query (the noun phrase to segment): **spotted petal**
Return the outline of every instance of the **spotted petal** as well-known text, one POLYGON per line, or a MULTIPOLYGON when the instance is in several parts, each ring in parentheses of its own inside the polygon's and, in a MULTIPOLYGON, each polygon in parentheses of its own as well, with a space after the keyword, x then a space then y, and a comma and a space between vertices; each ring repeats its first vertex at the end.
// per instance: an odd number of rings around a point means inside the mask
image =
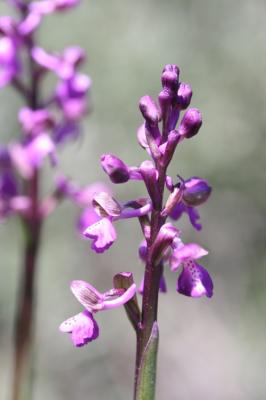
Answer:
POLYGON ((174 249, 170 260, 171 269, 172 271, 176 271, 177 269, 181 264, 190 260, 194 260, 202 257, 208 254, 208 251, 203 248, 197 244, 195 243, 188 243, 190 244, 183 245, 183 244, 174 249))
POLYGON ((183 269, 178 279, 176 288, 178 292, 187 296, 194 297, 201 297, 205 295, 208 297, 212 297, 213 293, 213 283, 211 278, 207 270, 195 262, 191 260, 184 263, 183 269))
POLYGON ((65 321, 60 325, 59 330, 64 333, 68 333, 71 334, 71 339, 73 343, 76 347, 80 347, 96 339, 99 334, 99 330, 98 326, 91 313, 86 310, 70 318, 65 321))

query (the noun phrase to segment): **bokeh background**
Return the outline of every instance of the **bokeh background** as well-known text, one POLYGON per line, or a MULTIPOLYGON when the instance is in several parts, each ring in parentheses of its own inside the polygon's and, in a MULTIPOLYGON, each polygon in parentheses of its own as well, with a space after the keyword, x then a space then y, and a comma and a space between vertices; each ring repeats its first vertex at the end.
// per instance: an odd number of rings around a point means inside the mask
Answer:
MULTIPOLYGON (((157 399, 264 400, 266 395, 266 311, 265 199, 266 91, 266 27, 265 23, 266 5, 265 0, 201 0, 91 1, 83 0, 81 5, 72 12, 47 18, 40 31, 40 42, 49 50, 59 50, 68 45, 78 44, 86 49, 89 61, 83 69, 93 80, 92 100, 93 112, 86 120, 82 139, 66 147, 60 154, 62 169, 82 184, 107 180, 99 164, 99 156, 105 152, 114 153, 133 166, 147 157, 136 141, 136 131, 141 121, 138 105, 139 98, 145 94, 156 96, 160 89, 160 73, 165 63, 177 63, 181 70, 181 80, 191 84, 194 91, 192 105, 202 110, 204 123, 199 134, 179 147, 171 169, 173 176, 178 173, 186 178, 195 175, 209 179, 214 189, 210 201, 200 209, 204 230, 195 234, 185 217, 181 223, 184 241, 197 241, 211 251, 204 261, 215 281, 215 293, 212 299, 194 299, 183 297, 175 292, 176 276, 167 272, 168 294, 161 295, 159 314, 160 340, 157 399)), ((99 314, 100 338, 82 349, 75 349, 67 336, 57 332, 60 322, 81 309, 67 286, 72 279, 86 279, 101 290, 110 289, 113 275, 119 271, 132 270, 139 283, 143 269, 136 253, 141 236, 137 221, 127 221, 117 224, 119 239, 107 253, 98 256, 91 252, 89 243, 80 239, 75 231, 76 209, 65 202, 45 225, 37 279, 39 295, 37 307, 36 362, 34 399, 71 400, 94 399, 123 400, 132 398, 135 338, 122 309, 99 314)), ((12 220, 0 227, 1 276, 0 281, 0 399, 8 399, 12 364, 12 329, 21 260, 22 237, 18 221, 12 220)), ((17 111, 22 104, 12 90, 6 89, 0 92, 1 142, 5 143, 18 135, 17 111)), ((135 182, 114 187, 117 197, 122 201, 144 194, 143 185, 135 182)), ((10 12, 2 0, 0 10, 3 16, 10 12)), ((44 186, 51 186, 48 168, 44 186)))

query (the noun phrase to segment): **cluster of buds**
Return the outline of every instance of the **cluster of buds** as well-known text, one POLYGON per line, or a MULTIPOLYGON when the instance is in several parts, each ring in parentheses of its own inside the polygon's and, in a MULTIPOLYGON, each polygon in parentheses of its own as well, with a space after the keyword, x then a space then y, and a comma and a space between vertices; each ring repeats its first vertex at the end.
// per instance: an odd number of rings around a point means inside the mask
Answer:
MULTIPOLYGON (((100 161, 102 168, 113 184, 123 184, 131 180, 143 181, 147 191, 146 197, 129 200, 125 203, 120 202, 107 192, 99 192, 92 196, 91 207, 86 209, 86 217, 83 221, 84 230, 83 235, 91 241, 91 249, 98 253, 104 252, 113 244, 117 237, 114 223, 121 219, 138 218, 144 237, 139 249, 139 257, 146 265, 146 272, 150 265, 161 270, 159 289, 162 293, 167 291, 165 279, 163 275, 163 268, 168 265, 173 272, 179 271, 176 286, 177 292, 190 297, 213 296, 213 285, 211 277, 205 268, 197 263, 198 259, 206 255, 208 251, 195 243, 184 243, 181 239, 181 231, 174 225, 174 221, 179 220, 183 213, 187 214, 192 225, 196 230, 200 230, 198 207, 207 201, 211 193, 211 188, 207 181, 198 177, 184 179, 177 175, 177 181, 167 174, 167 169, 174 155, 176 148, 181 145, 182 141, 191 138, 197 134, 202 124, 202 117, 200 111, 195 108, 188 108, 192 97, 192 91, 189 85, 179 81, 179 68, 175 65, 166 65, 162 73, 162 90, 158 96, 158 104, 148 94, 140 99, 139 105, 144 121, 137 133, 137 138, 140 145, 146 151, 151 159, 143 161, 139 166, 129 166, 114 154, 103 154, 100 161), (164 190, 168 191, 168 199, 164 201, 164 190), (184 113, 179 123, 179 116, 184 113)), ((68 333, 72 330, 63 323, 60 329, 68 333)), ((145 282, 145 277, 139 287, 139 292, 143 293, 145 282)), ((78 344, 85 344, 87 340, 85 336, 78 344)), ((79 324, 76 318, 74 324, 75 326, 79 324)), ((92 333, 91 338, 96 338, 92 333)), ((136 294, 132 292, 132 298, 136 294)), ((88 306, 87 311, 91 312, 88 306)))
MULTIPOLYGON (((18 17, 2 16, 0 20, 0 87, 10 85, 21 94, 27 105, 19 110, 18 117, 22 133, 20 139, 0 148, 0 220, 4 220, 8 216, 15 212, 24 217, 30 212, 31 204, 25 193, 25 185, 20 182, 32 180, 34 175, 43 165, 47 158, 53 167, 58 166, 57 150, 58 146, 70 139, 75 139, 81 134, 80 121, 89 112, 88 96, 91 85, 90 77, 78 71, 85 59, 85 54, 83 49, 77 46, 68 47, 61 53, 51 53, 38 46, 35 40, 35 33, 44 17, 53 13, 66 11, 78 5, 79 0, 46 0, 29 2, 20 0, 9 1, 17 11, 18 17), (45 98, 41 95, 44 81, 48 73, 54 74, 56 78, 56 83, 50 94, 45 98)), ((63 196, 56 186, 53 195, 43 201, 39 211, 45 216, 53 209, 58 199, 63 196)))

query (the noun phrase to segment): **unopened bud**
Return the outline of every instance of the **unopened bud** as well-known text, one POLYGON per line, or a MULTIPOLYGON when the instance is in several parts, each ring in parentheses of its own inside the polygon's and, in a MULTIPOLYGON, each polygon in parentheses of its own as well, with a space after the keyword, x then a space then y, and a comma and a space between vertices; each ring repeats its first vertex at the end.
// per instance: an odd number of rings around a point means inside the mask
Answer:
POLYGON ((162 117, 164 117, 169 109, 171 105, 174 94, 171 90, 170 92, 169 90, 164 88, 159 94, 158 97, 158 99, 160 106, 162 114, 162 117))
POLYGON ((150 96, 146 95, 141 98, 139 103, 139 107, 142 114, 144 118, 148 123, 152 125, 157 124, 160 120, 161 118, 160 111, 157 105, 154 101, 150 96))
POLYGON ((177 93, 177 104, 179 108, 179 109, 183 110, 187 108, 189 106, 193 92, 191 86, 188 84, 180 82, 177 93))
POLYGON ((164 67, 161 78, 163 88, 165 88, 169 89, 173 92, 176 92, 178 86, 179 74, 179 69, 176 65, 172 64, 168 64, 164 67))
POLYGON ((207 201, 211 193, 212 189, 206 180, 197 177, 193 177, 184 182, 183 187, 184 187, 183 192, 183 198, 182 198, 185 204, 189 206, 198 206, 207 201))
POLYGON ((201 114, 199 110, 195 108, 192 108, 187 110, 183 117, 178 130, 179 134, 184 137, 189 138, 190 138, 197 134, 202 124, 202 118, 201 114))
POLYGON ((123 183, 127 182, 129 180, 130 176, 128 168, 124 162, 117 157, 111 154, 105 154, 101 156, 101 163, 102 167, 105 172, 109 177, 112 182, 116 184, 123 183))

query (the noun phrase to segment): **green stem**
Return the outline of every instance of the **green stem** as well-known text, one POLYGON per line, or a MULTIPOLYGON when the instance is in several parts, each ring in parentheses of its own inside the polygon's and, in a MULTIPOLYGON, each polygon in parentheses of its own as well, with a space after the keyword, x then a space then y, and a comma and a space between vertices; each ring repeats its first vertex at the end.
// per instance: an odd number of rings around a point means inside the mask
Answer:
POLYGON ((150 336, 146 346, 144 350, 142 358, 140 367, 140 371, 136 387, 136 400, 149 400, 154 399, 155 395, 156 371, 156 365, 158 348, 159 338, 159 333, 158 326, 157 322, 154 322, 150 336))
POLYGON ((32 396, 32 387, 33 367, 32 369, 33 351, 34 321, 34 308, 35 290, 34 286, 36 271, 36 264, 39 246, 40 232, 40 225, 36 224, 31 224, 27 221, 24 222, 26 232, 25 241, 24 264, 20 282, 20 289, 16 319, 15 330, 15 349, 13 391, 12 400, 29 400, 32 396))
MULTIPOLYGON (((25 232, 25 241, 23 267, 21 274, 18 301, 15 324, 14 351, 14 368, 12 400, 29 400, 32 398, 33 368, 34 318, 35 298, 36 298, 35 287, 37 261, 40 244, 40 238, 42 225, 42 221, 39 214, 39 189, 40 179, 39 172, 36 168, 31 179, 25 182, 24 193, 31 201, 31 208, 27 217, 23 218, 23 225, 25 232)), ((28 106, 33 109, 38 109, 39 105, 39 80, 36 74, 36 66, 34 61, 31 56, 31 51, 34 44, 33 36, 26 45, 29 59, 29 72, 31 80, 29 89, 23 91, 19 90, 20 93, 25 95, 26 101, 28 106)), ((26 6, 22 11, 22 16, 25 17, 27 10, 26 6)))
POLYGON ((159 173, 158 188, 159 197, 156 202, 157 208, 152 212, 151 219, 151 233, 147 244, 148 248, 147 260, 145 268, 143 300, 142 305, 142 318, 137 330, 137 345, 136 354, 135 373, 134 400, 154 400, 156 380, 156 365, 158 346, 158 338, 155 347, 156 351, 153 349, 156 354, 152 357, 147 356, 150 341, 154 334, 155 324, 158 333, 157 315, 159 287, 163 268, 162 263, 156 264, 151 255, 151 249, 160 229, 166 219, 160 215, 163 207, 163 199, 165 176, 165 168, 161 167, 158 162, 157 167, 159 173), (149 376, 153 375, 153 379, 143 379, 148 369, 150 371, 149 376))

